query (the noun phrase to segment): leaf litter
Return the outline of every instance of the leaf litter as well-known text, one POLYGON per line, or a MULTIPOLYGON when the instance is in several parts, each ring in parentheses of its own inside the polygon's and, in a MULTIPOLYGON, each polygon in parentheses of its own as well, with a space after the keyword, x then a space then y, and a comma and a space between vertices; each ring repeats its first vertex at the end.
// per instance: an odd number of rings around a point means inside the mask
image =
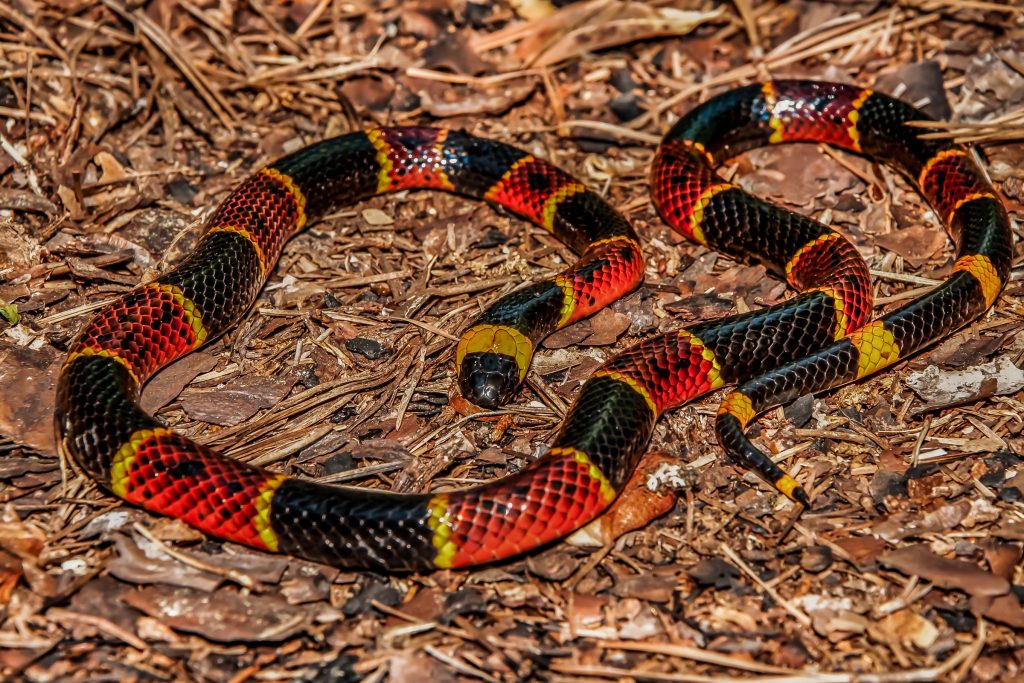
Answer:
MULTIPOLYGON (((523 283, 564 267, 571 254, 547 234, 487 207, 443 195, 416 193, 380 198, 330 217, 293 240, 252 313, 228 336, 161 373, 146 389, 143 403, 171 427, 240 458, 292 474, 395 490, 433 490, 485 481, 522 468, 537 456, 581 383, 601 360, 645 336, 709 317, 770 305, 788 293, 764 272, 683 242, 657 219, 647 197, 646 172, 655 143, 681 112, 720 90, 771 75, 851 80, 905 97, 952 120, 941 135, 980 143, 1016 222, 1024 215, 1023 163, 1024 15, 1014 4, 936 0, 895 3, 789 0, 716 4, 682 0, 649 3, 443 0, 267 3, 14 0, 0 9, 0 386, 0 605, 0 677, 36 681, 117 678, 144 680, 633 680, 1003 681, 1022 675, 1024 492, 1020 258, 995 311, 932 349, 866 381, 770 413, 757 422, 756 440, 811 491, 815 506, 800 516, 757 480, 723 462, 713 438, 714 395, 662 418, 636 499, 567 542, 492 567, 400 577, 349 572, 223 543, 116 502, 54 456, 51 389, 64 350, 86 314, 187 254, 204 217, 249 171, 283 153, 352 128, 385 123, 435 123, 513 142, 568 168, 627 212, 644 240, 649 265, 643 289, 546 341, 522 396, 498 415, 468 410, 452 390, 452 340, 482 306, 523 283)), ((724 169, 759 195, 828 221, 853 237, 871 266, 880 310, 920 294, 949 274, 951 252, 932 213, 909 187, 868 161, 814 146, 751 152, 724 169)))

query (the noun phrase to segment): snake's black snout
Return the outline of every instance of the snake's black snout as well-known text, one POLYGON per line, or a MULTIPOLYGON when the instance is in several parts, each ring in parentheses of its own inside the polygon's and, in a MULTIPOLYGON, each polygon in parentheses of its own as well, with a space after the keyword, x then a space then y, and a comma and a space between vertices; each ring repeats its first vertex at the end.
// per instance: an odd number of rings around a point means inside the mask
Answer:
POLYGON ((460 375, 460 389, 464 397, 482 408, 493 409, 509 402, 514 396, 519 384, 520 370, 514 358, 509 355, 491 352, 469 353, 463 360, 460 375))

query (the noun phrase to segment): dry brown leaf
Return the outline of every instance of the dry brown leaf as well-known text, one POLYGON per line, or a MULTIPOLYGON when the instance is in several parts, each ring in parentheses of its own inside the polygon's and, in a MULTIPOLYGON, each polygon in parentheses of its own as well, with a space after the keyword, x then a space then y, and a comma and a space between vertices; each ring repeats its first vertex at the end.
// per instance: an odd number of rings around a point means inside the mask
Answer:
POLYGON ((293 378, 274 378, 254 376, 243 376, 233 379, 221 388, 200 391, 181 398, 182 407, 192 418, 224 426, 233 426, 251 417, 259 409, 273 407, 285 397, 297 380, 293 378))
POLYGON ((317 609, 291 605, 277 597, 245 595, 230 589, 224 589, 211 594, 183 587, 176 588, 155 585, 127 594, 120 598, 130 605, 161 621, 175 630, 199 634, 208 639, 218 642, 279 642, 308 629, 320 612, 329 617, 333 610, 326 608, 317 609))
POLYGON ((648 453, 643 458, 622 492, 609 509, 595 520, 570 536, 567 540, 570 544, 582 547, 600 547, 611 543, 627 532, 644 527, 653 520, 671 510, 677 499, 679 489, 686 485, 682 473, 682 467, 678 459, 664 453, 648 453))
POLYGON ((101 176, 99 180, 100 184, 105 184, 123 180, 129 176, 123 166, 113 155, 105 151, 101 151, 94 157, 94 161, 101 169, 101 176))
POLYGON ((909 576, 920 576, 942 587, 962 590, 971 595, 982 596, 996 596, 1005 594, 1011 589, 1008 581, 982 569, 971 562, 946 558, 935 554, 924 545, 917 544, 888 551, 879 556, 881 562, 909 576))
POLYGON ((988 596, 972 596, 970 603, 972 611, 1017 629, 1024 629, 1024 609, 1018 596, 1012 592, 1004 595, 994 597, 988 596))
POLYGON ((140 404, 144 411, 152 414, 176 398, 185 387, 200 374, 210 371, 216 366, 217 361, 215 356, 205 352, 191 353, 160 372, 147 383, 141 395, 140 404))
POLYGON ((943 232, 927 226, 916 225, 886 234, 875 235, 874 240, 876 244, 903 257, 910 264, 915 267, 920 267, 924 265, 932 258, 939 254, 946 244, 947 238, 943 232))
POLYGON ((64 359, 50 346, 44 346, 36 351, 26 347, 0 342, 0 386, 4 387, 4 400, 0 402, 0 433, 43 454, 51 454, 56 452, 53 424, 54 403, 53 399, 58 371, 64 359))
POLYGON ((685 35, 701 24, 721 17, 725 11, 722 7, 708 12, 688 11, 670 7, 657 7, 625 0, 593 0, 589 2, 571 4, 552 13, 535 19, 525 26, 515 25, 472 41, 471 46, 477 49, 492 49, 522 39, 513 54, 522 62, 539 67, 550 66, 582 54, 659 36, 685 35))
POLYGON ((876 564, 879 554, 886 546, 885 541, 875 536, 853 536, 845 538, 837 539, 834 543, 847 553, 851 562, 860 570, 868 570, 876 564))

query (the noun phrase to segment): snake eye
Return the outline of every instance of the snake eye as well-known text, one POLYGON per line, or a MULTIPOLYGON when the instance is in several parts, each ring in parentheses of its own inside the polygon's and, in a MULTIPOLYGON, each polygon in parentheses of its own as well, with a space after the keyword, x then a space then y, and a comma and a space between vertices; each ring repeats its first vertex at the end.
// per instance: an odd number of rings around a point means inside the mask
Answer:
POLYGON ((514 358, 509 355, 491 352, 469 353, 463 360, 459 375, 460 381, 460 389, 464 397, 480 407, 490 409, 496 408, 510 401, 518 388, 520 374, 520 370, 514 358))

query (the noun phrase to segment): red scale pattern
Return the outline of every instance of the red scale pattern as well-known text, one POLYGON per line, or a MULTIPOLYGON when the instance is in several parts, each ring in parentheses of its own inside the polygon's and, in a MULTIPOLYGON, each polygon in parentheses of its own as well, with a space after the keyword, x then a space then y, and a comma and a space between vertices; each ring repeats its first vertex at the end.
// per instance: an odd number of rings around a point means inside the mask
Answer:
POLYGON ((209 221, 211 227, 232 226, 248 230, 263 254, 264 266, 275 261, 285 242, 298 230, 299 214, 297 202, 291 190, 280 180, 261 172, 250 177, 231 193, 209 221))
POLYGON ((922 192, 928 200, 941 214, 940 218, 944 221, 948 221, 958 202, 976 193, 991 193, 992 188, 979 173, 976 166, 963 154, 950 154, 932 163, 922 179, 922 192))
POLYGON ((676 140, 663 143, 656 154, 658 158, 653 166, 650 186, 653 205, 657 206, 664 220, 675 230, 693 241, 698 241, 692 231, 691 217, 704 192, 725 180, 716 174, 703 153, 683 141, 676 140), (688 160, 684 165, 677 160, 688 160))
MULTIPOLYGON (((179 518, 209 534, 262 548, 266 546, 253 523, 257 513, 255 503, 270 474, 216 454, 184 437, 173 434, 161 434, 145 441, 137 451, 126 485, 125 499, 155 512, 179 518)), ((112 482, 115 487, 120 483, 112 482)))
POLYGON ((449 158, 441 147, 446 131, 428 128, 413 128, 405 129, 385 128, 376 132, 387 145, 387 155, 393 167, 388 175, 391 180, 391 189, 416 188, 452 189, 451 183, 444 175, 444 170, 449 158))
POLYGON ((102 350, 109 351, 128 364, 136 378, 142 383, 156 370, 194 348, 197 343, 196 331, 188 324, 185 311, 171 293, 151 286, 133 291, 100 311, 88 324, 70 350, 71 355, 87 350, 102 350))
POLYGON ((643 255, 638 245, 632 239, 619 239, 588 248, 576 264, 557 279, 571 283, 574 304, 572 313, 565 325, 580 320, 607 306, 622 296, 623 292, 631 291, 642 282, 644 269, 643 255))
POLYGON ((869 274, 855 246, 842 237, 815 244, 803 251, 788 278, 789 283, 798 290, 806 290, 818 287, 832 288, 843 303, 843 313, 847 316, 846 327, 847 333, 871 320, 872 308, 871 284, 869 274))
POLYGON ((574 178, 554 167, 549 163, 542 160, 531 158, 520 163, 497 185, 488 192, 487 198, 535 222, 543 225, 544 217, 544 209, 547 202, 559 189, 578 183, 574 178))
POLYGON ((684 330, 644 341, 623 353, 604 366, 600 372, 616 373, 633 379, 646 389, 657 407, 659 414, 716 388, 713 383, 717 373, 713 362, 705 358, 703 345, 691 342, 692 337, 684 330))
POLYGON ((832 144, 848 149, 857 147, 856 143, 850 134, 850 128, 855 125, 850 119, 850 114, 856 110, 854 104, 856 100, 843 97, 822 101, 819 94, 812 88, 798 82, 776 82, 774 89, 778 99, 788 101, 772 106, 772 114, 782 122, 781 141, 812 141, 832 144), (809 107, 805 103, 806 99, 818 103, 813 110, 814 116, 808 116, 809 107))
POLYGON ((514 555, 564 536, 598 514, 607 504, 601 492, 601 482, 589 475, 589 467, 576 461, 573 454, 553 449, 546 457, 529 468, 501 481, 499 485, 487 486, 458 496, 449 507, 449 518, 458 552, 453 560, 453 566, 463 566, 488 562, 514 555))

